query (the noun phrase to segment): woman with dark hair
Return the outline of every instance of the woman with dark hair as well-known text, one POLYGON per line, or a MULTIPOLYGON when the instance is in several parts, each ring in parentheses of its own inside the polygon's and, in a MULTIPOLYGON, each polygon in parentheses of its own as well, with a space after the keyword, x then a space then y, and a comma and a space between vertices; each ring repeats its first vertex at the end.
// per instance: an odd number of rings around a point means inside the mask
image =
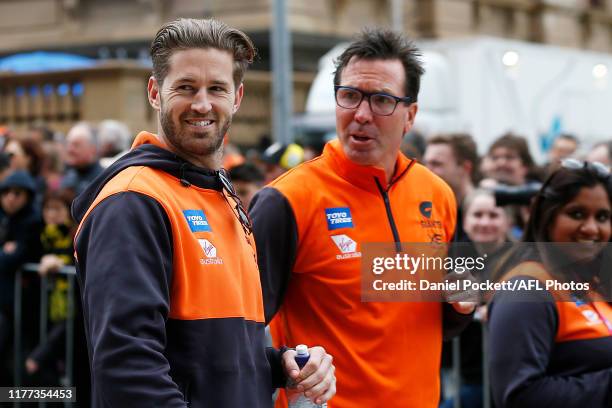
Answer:
POLYGON ((501 278, 524 290, 516 292, 497 291, 489 307, 489 362, 493 397, 497 407, 612 407, 612 311, 603 273, 610 274, 610 255, 607 246, 612 233, 612 186, 609 170, 603 165, 566 159, 545 183, 532 204, 531 215, 522 240, 527 243, 514 251, 514 267, 501 278))
POLYGON ((22 170, 27 172, 34 180, 36 187, 35 205, 40 208, 42 200, 47 188, 46 181, 42 174, 43 166, 45 164, 46 156, 43 148, 39 142, 33 139, 10 139, 7 143, 3 151, 10 156, 10 167, 14 170, 22 170))

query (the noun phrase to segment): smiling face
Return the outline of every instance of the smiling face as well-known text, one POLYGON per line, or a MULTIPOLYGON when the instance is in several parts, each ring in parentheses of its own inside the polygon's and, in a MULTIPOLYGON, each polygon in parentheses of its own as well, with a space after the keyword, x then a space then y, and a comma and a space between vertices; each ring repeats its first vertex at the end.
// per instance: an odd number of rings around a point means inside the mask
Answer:
POLYGON ((242 84, 236 89, 233 80, 233 56, 228 52, 212 48, 198 49, 176 50, 170 58, 170 67, 161 87, 153 77, 149 81, 149 99, 151 104, 159 113, 159 135, 173 152, 196 166, 219 169, 221 162, 221 148, 224 136, 230 126, 233 114, 238 110, 243 94, 242 84))
MULTIPOLYGON (((398 104, 393 114, 389 116, 381 116, 373 114, 365 97, 356 109, 346 109, 336 105, 336 123, 338 136, 344 152, 349 159, 357 164, 381 167, 385 170, 388 178, 392 177, 395 163, 404 134, 408 132, 412 126, 417 110, 417 103, 407 105, 403 102, 398 104)), ((400 60, 366 60, 353 57, 342 71, 339 85, 352 87, 369 93, 380 92, 400 97, 405 97, 405 70, 400 60)))
POLYGON ((495 197, 488 194, 478 194, 472 201, 466 211, 464 218, 464 229, 471 240, 477 243, 503 243, 510 227, 509 220, 503 208, 496 206, 495 197))
POLYGON ((612 232, 611 219, 611 204, 606 191, 602 185, 599 184, 593 187, 583 187, 573 199, 559 210, 554 219, 549 232, 550 241, 557 242, 575 243, 580 245, 568 246, 568 255, 574 259, 588 259, 594 257, 609 240, 612 232))

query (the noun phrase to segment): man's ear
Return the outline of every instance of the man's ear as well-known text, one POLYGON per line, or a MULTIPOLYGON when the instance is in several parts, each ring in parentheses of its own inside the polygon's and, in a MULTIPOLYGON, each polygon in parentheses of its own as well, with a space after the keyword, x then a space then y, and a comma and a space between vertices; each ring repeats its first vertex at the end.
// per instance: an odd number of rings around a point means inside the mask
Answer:
POLYGON ((418 109, 418 102, 417 104, 416 102, 411 104, 408 108, 406 112, 406 116, 405 120, 404 131, 403 133, 404 135, 409 132, 413 125, 418 109))
POLYGON ((152 75, 148 81, 147 92, 148 90, 148 99, 151 106, 156 110, 160 111, 160 92, 159 85, 156 79, 152 75))
POLYGON ((243 97, 244 87, 243 83, 241 83, 237 89, 235 94, 235 98, 233 108, 233 114, 235 114, 238 110, 240 106, 243 97))

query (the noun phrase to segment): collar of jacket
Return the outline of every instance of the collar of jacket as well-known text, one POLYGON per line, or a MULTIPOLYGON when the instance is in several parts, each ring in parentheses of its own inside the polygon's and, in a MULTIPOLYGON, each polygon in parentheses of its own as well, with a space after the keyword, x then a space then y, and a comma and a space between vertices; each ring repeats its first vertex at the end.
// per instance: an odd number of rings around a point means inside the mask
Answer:
POLYGON ((410 160, 399 151, 395 165, 395 171, 390 183, 387 183, 387 178, 384 169, 374 166, 368 166, 356 164, 346 156, 338 139, 336 139, 326 144, 323 154, 323 158, 328 161, 334 172, 350 183, 359 187, 365 190, 378 191, 376 180, 385 191, 404 175, 414 163, 414 160, 410 160))

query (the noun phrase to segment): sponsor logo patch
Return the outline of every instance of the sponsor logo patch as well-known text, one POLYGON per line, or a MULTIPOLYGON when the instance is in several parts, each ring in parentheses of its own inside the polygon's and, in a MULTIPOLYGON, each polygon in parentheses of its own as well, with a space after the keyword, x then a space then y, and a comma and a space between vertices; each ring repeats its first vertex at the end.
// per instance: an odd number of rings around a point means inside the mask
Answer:
POLYGON ((213 232, 208 222, 205 214, 203 210, 184 210, 183 213, 191 231, 194 232, 213 232))
POLYGON ((424 201, 420 203, 419 208, 420 212, 423 216, 427 218, 431 218, 432 206, 432 202, 430 201, 424 201))
POLYGON ((334 230, 342 228, 353 228, 354 226, 352 220, 351 212, 349 207, 338 207, 336 208, 326 208, 325 211, 328 230, 334 230))
POLYGON ((357 243, 345 234, 337 235, 331 236, 331 238, 335 244, 342 254, 343 255, 335 255, 338 260, 350 258, 356 258, 362 256, 361 252, 357 252, 357 243))
POLYGON ((204 265, 205 264, 223 264, 223 260, 217 256, 217 249, 209 240, 205 239, 197 239, 204 253, 204 258, 200 258, 200 263, 204 265))

